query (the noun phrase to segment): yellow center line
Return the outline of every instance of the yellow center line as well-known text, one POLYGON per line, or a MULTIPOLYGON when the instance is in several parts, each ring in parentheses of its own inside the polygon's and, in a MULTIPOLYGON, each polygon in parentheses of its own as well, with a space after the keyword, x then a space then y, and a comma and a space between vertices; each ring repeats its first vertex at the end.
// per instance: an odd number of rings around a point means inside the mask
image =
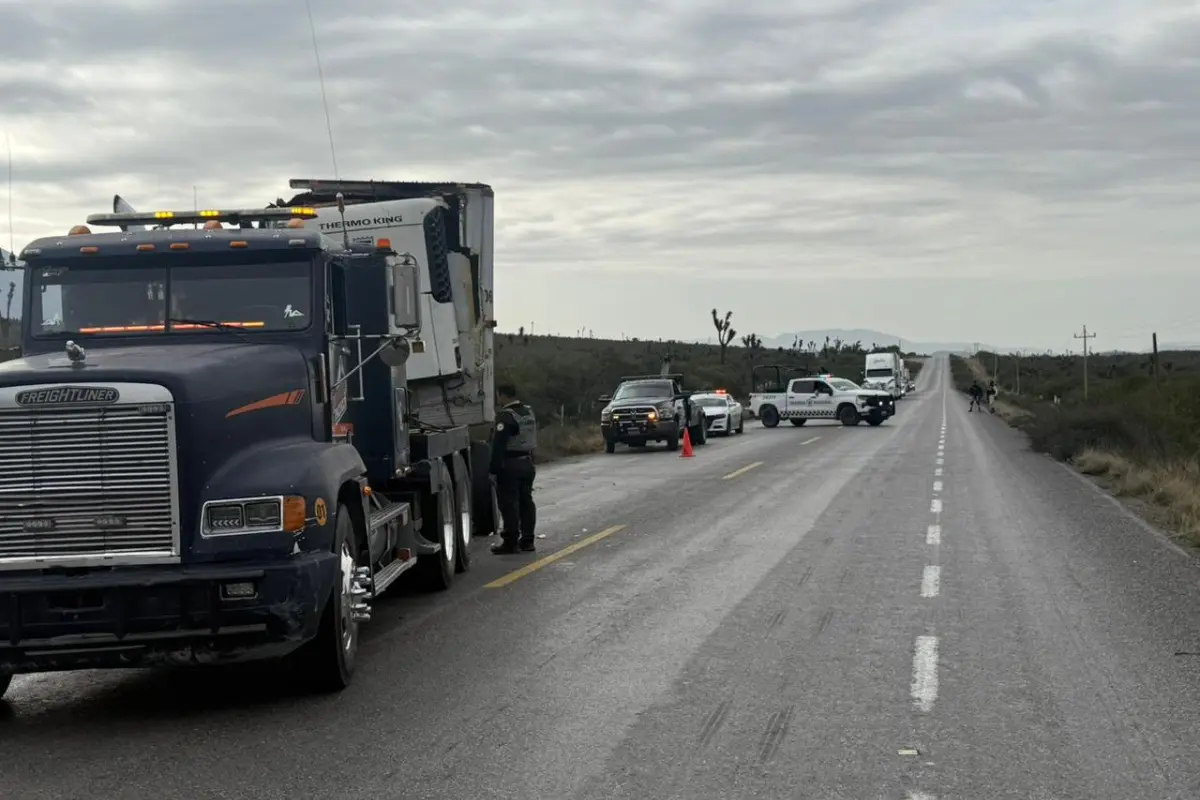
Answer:
POLYGON ((489 583, 483 587, 492 589, 504 587, 583 548, 595 543, 626 528, 626 524, 618 524, 591 535, 560 550, 528 564, 489 583))
POLYGON ((722 480, 730 480, 762 465, 765 463, 760 461, 752 463, 730 473, 722 477, 722 480))

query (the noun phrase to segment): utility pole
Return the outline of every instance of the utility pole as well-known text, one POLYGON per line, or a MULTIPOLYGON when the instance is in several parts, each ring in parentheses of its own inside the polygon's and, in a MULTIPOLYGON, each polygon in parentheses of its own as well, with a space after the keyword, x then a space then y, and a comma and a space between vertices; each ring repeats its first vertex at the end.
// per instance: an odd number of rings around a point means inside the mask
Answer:
POLYGON ((1088 341, 1097 337, 1095 333, 1089 334, 1085 324, 1082 329, 1082 334, 1074 334, 1074 338, 1082 340, 1083 352, 1083 378, 1084 400, 1086 401, 1088 397, 1088 372, 1087 368, 1088 348, 1088 341))
POLYGON ((1152 348, 1153 352, 1152 361, 1152 368, 1153 376, 1156 388, 1159 386, 1159 358, 1158 349, 1157 334, 1156 332, 1152 334, 1152 348))
POLYGON ((998 365, 998 354, 994 352, 993 355, 993 361, 992 380, 999 383, 998 365))
POLYGON ((1018 351, 1015 355, 1014 359, 1015 373, 1015 390, 1016 394, 1020 394, 1020 361, 1021 353, 1018 351))

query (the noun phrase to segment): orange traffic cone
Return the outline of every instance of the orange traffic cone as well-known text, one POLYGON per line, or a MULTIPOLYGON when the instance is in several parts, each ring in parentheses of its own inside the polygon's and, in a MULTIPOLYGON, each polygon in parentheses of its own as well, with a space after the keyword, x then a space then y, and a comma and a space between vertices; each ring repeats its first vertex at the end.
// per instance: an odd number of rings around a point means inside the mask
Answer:
POLYGON ((694 457, 693 447, 691 442, 689 429, 685 428, 683 435, 683 443, 680 458, 687 458, 694 457))

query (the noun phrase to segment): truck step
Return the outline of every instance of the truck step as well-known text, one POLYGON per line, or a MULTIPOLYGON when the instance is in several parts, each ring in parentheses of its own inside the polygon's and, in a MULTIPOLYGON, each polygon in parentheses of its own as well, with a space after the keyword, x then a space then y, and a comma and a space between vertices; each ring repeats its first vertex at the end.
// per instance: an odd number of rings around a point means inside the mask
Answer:
POLYGON ((368 523, 368 529, 373 531, 399 517, 401 525, 406 525, 410 518, 410 504, 402 502, 392 502, 372 511, 368 523))
POLYGON ((419 559, 413 558, 406 560, 395 560, 386 566, 375 575, 372 587, 372 597, 377 598, 404 573, 417 565, 419 559))

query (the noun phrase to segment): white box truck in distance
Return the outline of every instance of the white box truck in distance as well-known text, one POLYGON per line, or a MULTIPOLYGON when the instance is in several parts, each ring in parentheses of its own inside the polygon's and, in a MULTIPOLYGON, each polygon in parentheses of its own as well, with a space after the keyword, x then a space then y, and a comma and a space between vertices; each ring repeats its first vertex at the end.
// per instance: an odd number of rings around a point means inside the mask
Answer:
POLYGON ((902 358, 898 352, 874 352, 866 354, 863 388, 886 390, 896 399, 902 398, 904 392, 903 378, 904 366, 902 358))

